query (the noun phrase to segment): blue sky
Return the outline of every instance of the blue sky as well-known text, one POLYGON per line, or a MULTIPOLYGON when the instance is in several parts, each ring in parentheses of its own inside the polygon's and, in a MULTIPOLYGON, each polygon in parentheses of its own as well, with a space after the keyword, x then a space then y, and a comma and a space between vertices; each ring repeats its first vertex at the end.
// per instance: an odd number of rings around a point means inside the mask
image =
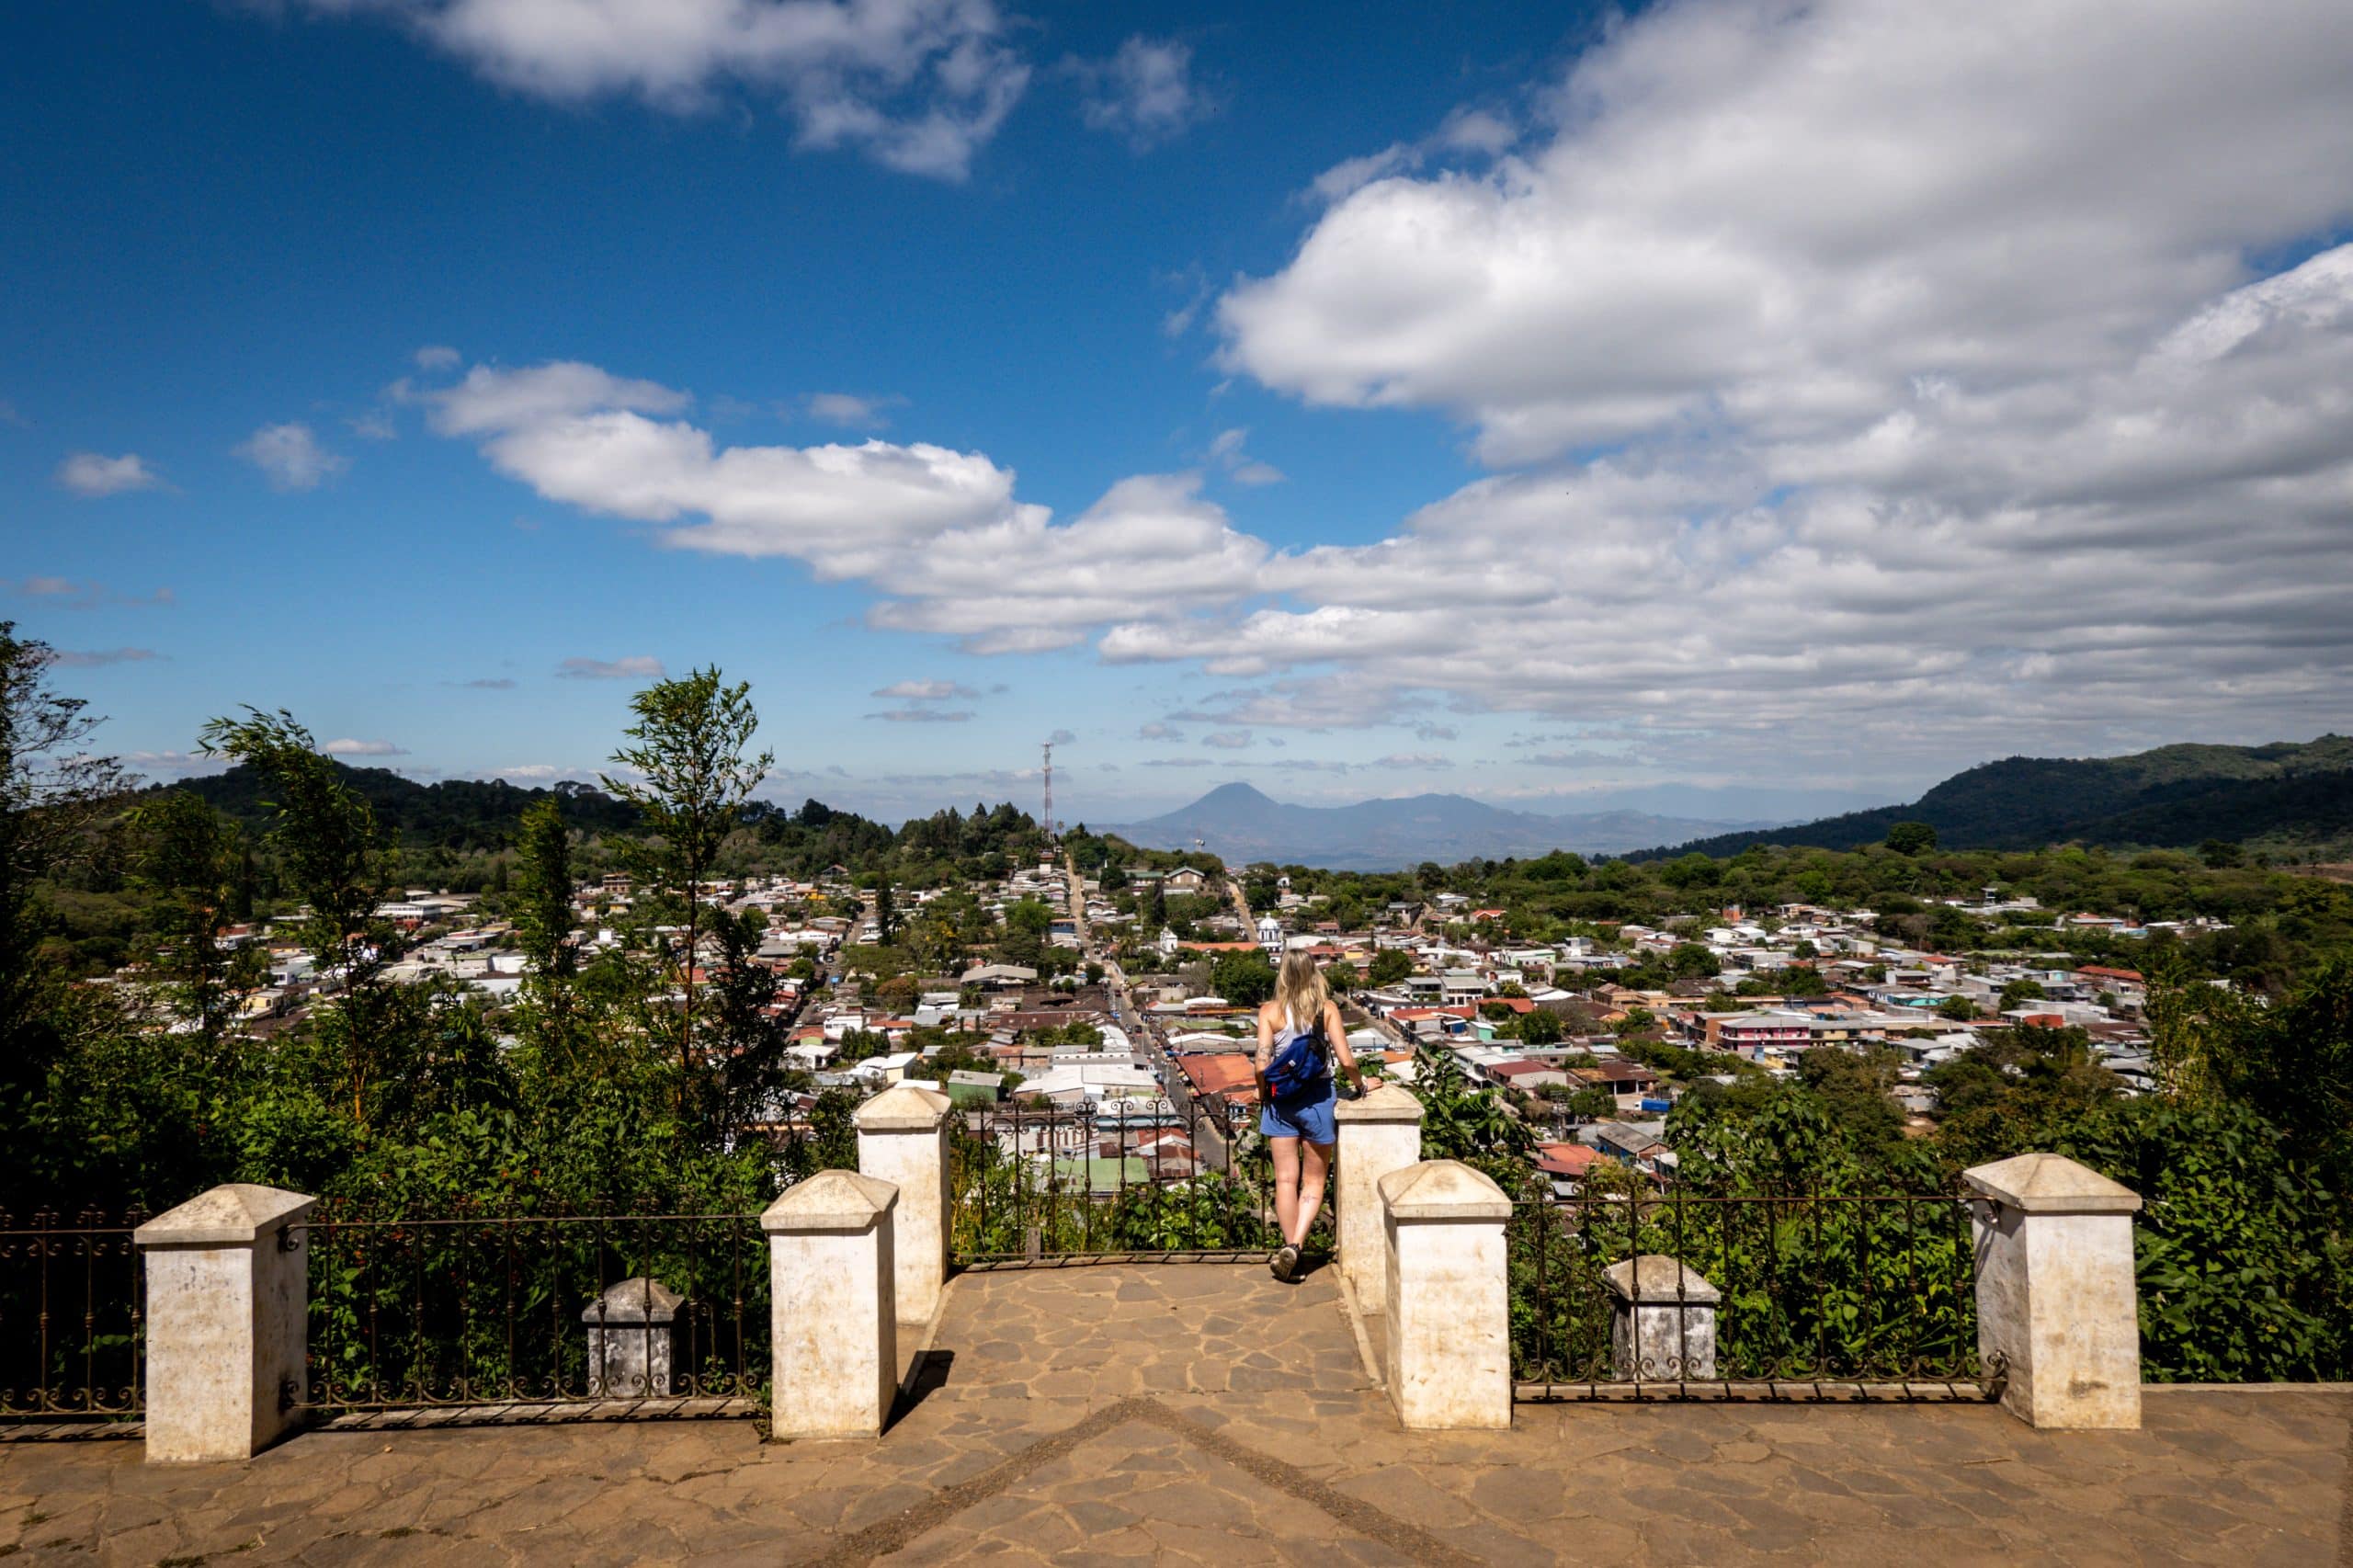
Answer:
POLYGON ((2021 7, 1978 22, 1861 0, 1808 9, 1677 0, 1631 18, 1527 6, 997 7, 968 0, 708 0, 641 8, 492 0, 289 0, 262 5, 87 3, 0 19, 0 472, 7 614, 68 654, 58 682, 110 715, 109 745, 168 777, 206 717, 250 701, 416 775, 579 776, 602 761, 643 672, 713 663, 753 682, 786 793, 894 814, 1033 790, 1038 742, 1056 733, 1065 815, 1134 816, 1235 776, 1302 801, 1447 789, 1550 810, 1621 801, 1775 815, 1894 797, 1986 756, 2308 735, 2345 723, 2348 632, 2324 585, 2347 564, 2348 253, 2330 248, 2353 210, 2348 30, 2336 6, 2267 3, 2265 27, 2216 29, 2195 7, 2021 7), (2161 118, 2119 73, 2180 87, 2161 118))

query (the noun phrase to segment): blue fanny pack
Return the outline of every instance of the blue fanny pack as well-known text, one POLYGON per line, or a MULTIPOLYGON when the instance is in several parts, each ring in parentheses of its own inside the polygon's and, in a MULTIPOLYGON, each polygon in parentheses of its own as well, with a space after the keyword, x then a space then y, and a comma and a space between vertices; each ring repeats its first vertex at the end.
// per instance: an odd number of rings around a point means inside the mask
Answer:
POLYGON ((1275 1099, 1295 1099, 1330 1081, 1326 1050, 1320 1023, 1315 1028, 1295 1034, 1275 1051, 1264 1074, 1269 1090, 1275 1099))

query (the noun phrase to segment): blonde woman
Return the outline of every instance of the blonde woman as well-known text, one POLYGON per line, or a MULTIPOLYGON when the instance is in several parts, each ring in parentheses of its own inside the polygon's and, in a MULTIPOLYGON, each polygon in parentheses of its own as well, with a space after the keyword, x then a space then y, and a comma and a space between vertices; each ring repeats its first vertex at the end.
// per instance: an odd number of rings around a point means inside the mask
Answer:
POLYGON ((1270 1264, 1275 1278, 1289 1284, 1296 1279, 1302 1244, 1321 1209, 1336 1137, 1336 1110, 1338 1093, 1332 1068, 1335 1056, 1360 1095, 1363 1078, 1348 1043, 1337 1006, 1314 961, 1302 951, 1290 951, 1280 960, 1275 995, 1259 1008, 1256 1062, 1262 1107, 1258 1131, 1269 1142, 1276 1187, 1275 1207, 1284 1243, 1270 1264))

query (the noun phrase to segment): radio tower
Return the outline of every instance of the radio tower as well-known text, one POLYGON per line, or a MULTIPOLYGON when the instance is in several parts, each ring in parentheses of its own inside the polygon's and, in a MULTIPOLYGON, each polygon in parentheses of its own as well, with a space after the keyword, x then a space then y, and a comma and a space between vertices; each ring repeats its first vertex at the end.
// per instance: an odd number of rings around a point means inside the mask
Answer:
POLYGON ((1050 843, 1058 837, 1054 824, 1051 785, 1052 778, 1051 757, 1052 744, 1050 741, 1043 745, 1043 827, 1050 843))

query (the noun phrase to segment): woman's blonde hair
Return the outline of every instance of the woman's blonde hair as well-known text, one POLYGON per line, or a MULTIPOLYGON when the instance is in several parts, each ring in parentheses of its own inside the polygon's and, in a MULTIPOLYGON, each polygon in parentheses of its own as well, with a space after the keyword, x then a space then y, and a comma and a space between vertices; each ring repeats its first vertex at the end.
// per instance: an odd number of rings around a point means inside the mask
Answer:
POLYGON ((1314 960, 1305 951, 1295 949, 1284 954, 1277 976, 1276 998, 1285 1008, 1294 1027, 1302 1028, 1315 1028, 1332 999, 1328 986, 1314 960))

